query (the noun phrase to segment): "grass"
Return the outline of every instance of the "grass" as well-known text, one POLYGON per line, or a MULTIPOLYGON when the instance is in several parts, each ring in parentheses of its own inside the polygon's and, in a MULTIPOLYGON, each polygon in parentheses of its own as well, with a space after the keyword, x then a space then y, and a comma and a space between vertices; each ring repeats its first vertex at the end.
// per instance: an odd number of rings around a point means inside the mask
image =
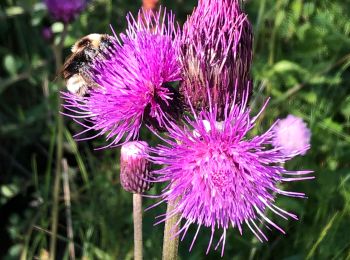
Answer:
MULTIPOLYGON (((294 159, 286 166, 290 169, 314 169, 316 177, 314 181, 292 184, 285 188, 306 192, 308 200, 278 198, 277 204, 283 208, 297 213, 301 220, 278 223, 287 231, 287 235, 267 231, 270 241, 261 245, 247 232, 241 237, 236 230, 229 230, 224 259, 248 259, 250 255, 255 259, 350 259, 350 165, 349 161, 350 155, 350 5, 344 0, 260 0, 246 1, 245 8, 255 32, 253 77, 254 81, 254 106, 258 107, 268 96, 272 101, 264 114, 260 130, 265 129, 275 119, 291 113, 303 117, 312 130, 312 148, 306 157, 294 159)), ((0 114, 0 254, 5 259, 34 259, 49 252, 52 220, 54 172, 57 166, 57 95, 61 86, 55 71, 54 57, 50 45, 41 38, 40 33, 46 13, 40 0, 5 0, 0 3, 0 114)), ((92 259, 133 259, 132 195, 124 192, 119 185, 119 149, 97 151, 93 149, 103 144, 103 139, 76 143, 72 136, 79 131, 79 127, 64 117, 64 123, 62 147, 68 166, 72 222, 74 241, 69 241, 66 230, 66 211, 62 192, 58 193, 58 209, 57 259, 68 259, 68 243, 74 242, 77 258, 92 259)), ((97 0, 68 28, 68 34, 64 44, 64 57, 69 53, 69 47, 81 36, 94 32, 110 32, 109 23, 118 31, 125 29, 125 13, 130 10, 136 13, 138 2, 97 0)), ((154 218, 166 210, 163 205, 144 214, 144 259, 161 259, 163 225, 153 226, 154 218)), ((180 259, 220 259, 220 252, 212 251, 205 257, 210 231, 202 231, 192 251, 188 253, 191 235, 180 244, 180 259)), ((182 23, 195 5, 195 1, 168 1, 164 4, 173 9, 182 23)), ((152 143, 158 142, 144 129, 141 136, 152 143)), ((57 41, 63 28, 58 22, 55 26, 57 41)), ((156 201, 144 198, 145 208, 156 201)), ((162 187, 155 187, 151 193, 158 193, 162 187)))

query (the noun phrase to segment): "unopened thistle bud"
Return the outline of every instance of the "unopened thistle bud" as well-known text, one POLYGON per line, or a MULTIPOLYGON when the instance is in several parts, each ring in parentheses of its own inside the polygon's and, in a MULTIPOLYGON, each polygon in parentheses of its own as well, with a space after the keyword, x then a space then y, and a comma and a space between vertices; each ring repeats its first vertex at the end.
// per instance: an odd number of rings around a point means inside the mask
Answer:
POLYGON ((245 14, 240 10, 239 0, 199 0, 198 6, 189 17, 184 26, 181 44, 180 60, 183 68, 182 83, 180 89, 183 95, 187 97, 192 106, 198 111, 209 108, 211 103, 216 105, 218 109, 218 119, 223 119, 226 101, 240 103, 243 98, 243 93, 250 95, 246 88, 249 87, 251 62, 252 62, 252 27, 245 14), (232 100, 233 95, 237 97, 237 100, 232 100), (236 96, 234 91, 237 91, 236 96))
POLYGON ((147 155, 148 145, 146 142, 138 141, 130 142, 123 145, 121 149, 120 172, 120 179, 122 187, 127 191, 140 194, 150 189, 151 188, 150 175, 150 163, 147 159, 147 155))
POLYGON ((281 119, 274 128, 274 132, 273 145, 278 148, 280 148, 281 152, 286 155, 291 155, 296 154, 305 155, 310 148, 311 131, 307 126, 303 119, 293 115, 288 115, 285 119, 281 119))

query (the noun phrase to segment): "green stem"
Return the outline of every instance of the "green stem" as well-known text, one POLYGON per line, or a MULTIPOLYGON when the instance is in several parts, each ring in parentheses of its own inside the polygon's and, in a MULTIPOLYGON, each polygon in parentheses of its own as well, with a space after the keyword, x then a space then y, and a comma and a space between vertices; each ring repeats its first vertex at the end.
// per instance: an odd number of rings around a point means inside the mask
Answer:
MULTIPOLYGON (((162 259, 165 260, 177 260, 178 258, 178 250, 179 238, 178 236, 174 236, 178 231, 180 227, 176 225, 179 220, 180 216, 180 215, 177 214, 167 219, 165 223, 164 233, 163 248, 163 252, 162 259)), ((174 208, 175 204, 171 203, 168 203, 167 210, 167 215, 171 214, 174 208)))
POLYGON ((66 159, 62 159, 63 175, 63 183, 64 199, 65 203, 67 231, 67 236, 70 241, 68 244, 68 248, 69 254, 71 260, 75 260, 76 259, 75 254, 75 250, 73 240, 74 242, 73 226, 72 222, 71 205, 71 197, 70 193, 69 176, 68 171, 69 169, 68 164, 66 159))
POLYGON ((133 194, 133 211, 134 231, 134 260, 142 260, 143 258, 143 248, 142 227, 142 196, 139 194, 133 194))
POLYGON ((258 16, 256 22, 255 28, 254 45, 254 53, 255 53, 259 38, 261 26, 263 21, 263 16, 265 12, 266 2, 266 0, 261 0, 260 3, 259 11, 258 12, 258 16))
MULTIPOLYGON (((273 65, 275 61, 276 41, 276 37, 280 23, 277 18, 278 17, 277 15, 274 22, 274 26, 272 29, 271 38, 270 36, 269 45, 269 58, 268 63, 271 67, 273 65)), ((282 3, 281 1, 277 1, 276 6, 276 13, 280 10, 282 3)))
MULTIPOLYGON (((63 145, 63 137, 64 123, 62 115, 59 112, 61 108, 60 89, 58 87, 57 100, 57 125, 56 148, 56 168, 54 181, 53 188, 53 198, 51 230, 50 251, 50 260, 56 260, 56 249, 57 233, 58 221, 59 205, 60 183, 60 179, 62 172, 63 145)), ((62 66, 62 52, 64 41, 66 37, 68 29, 67 23, 65 25, 61 37, 60 41, 57 45, 53 46, 53 50, 55 59, 56 71, 58 74, 62 66)))
MULTIPOLYGON (((251 260, 253 260, 255 258, 258 248, 258 247, 257 243, 259 242, 257 238, 255 236, 252 240, 252 244, 255 246, 251 249, 250 254, 248 259, 251 260)), ((259 228, 262 228, 262 224, 261 225, 260 223, 259 228)))

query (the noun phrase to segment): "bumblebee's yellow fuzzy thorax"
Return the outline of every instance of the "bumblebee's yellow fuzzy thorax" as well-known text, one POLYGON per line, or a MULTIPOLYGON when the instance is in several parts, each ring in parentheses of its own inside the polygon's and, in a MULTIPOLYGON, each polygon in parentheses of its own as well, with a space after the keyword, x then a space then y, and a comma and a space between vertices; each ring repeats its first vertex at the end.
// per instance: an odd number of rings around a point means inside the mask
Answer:
POLYGON ((71 49, 72 53, 76 53, 76 52, 80 51, 85 48, 87 44, 89 44, 93 46, 93 47, 97 49, 98 48, 101 41, 102 36, 103 35, 94 33, 95 34, 90 34, 86 36, 74 44, 71 49))

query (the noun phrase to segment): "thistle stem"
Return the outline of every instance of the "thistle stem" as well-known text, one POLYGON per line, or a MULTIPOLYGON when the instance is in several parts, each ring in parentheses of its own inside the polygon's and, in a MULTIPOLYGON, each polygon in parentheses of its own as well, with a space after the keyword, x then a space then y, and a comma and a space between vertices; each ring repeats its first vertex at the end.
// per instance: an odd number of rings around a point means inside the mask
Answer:
POLYGON ((142 196, 139 194, 133 194, 133 212, 134 232, 134 259, 137 260, 142 260, 143 258, 143 248, 142 227, 142 196))
MULTIPOLYGON (((176 225, 180 217, 178 214, 177 214, 167 219, 165 223, 164 233, 163 248, 163 252, 162 259, 165 260, 177 260, 178 258, 178 251, 179 237, 177 236, 173 236, 178 232, 179 228, 179 225, 176 225)), ((167 208, 167 215, 171 214, 174 208, 174 204, 172 203, 168 203, 167 208)))
POLYGON ((70 257, 71 260, 75 260, 76 259, 75 254, 75 250, 73 240, 74 242, 73 226, 72 222, 71 205, 70 185, 69 185, 68 164, 66 159, 62 159, 63 175, 63 185, 64 197, 66 214, 67 234, 68 239, 70 240, 68 245, 68 249, 70 257))
MULTIPOLYGON (((57 234, 58 222, 59 204, 60 184, 60 180, 62 173, 63 144, 63 136, 64 124, 62 116, 59 112, 61 108, 60 89, 58 89, 57 98, 57 121, 56 152, 56 169, 54 178, 53 193, 52 215, 51 228, 50 253, 50 260, 56 260, 56 248, 57 234)), ((61 37, 60 41, 57 45, 53 46, 54 55, 56 64, 56 72, 60 71, 62 64, 62 52, 64 41, 66 37, 69 25, 65 24, 61 37)))

